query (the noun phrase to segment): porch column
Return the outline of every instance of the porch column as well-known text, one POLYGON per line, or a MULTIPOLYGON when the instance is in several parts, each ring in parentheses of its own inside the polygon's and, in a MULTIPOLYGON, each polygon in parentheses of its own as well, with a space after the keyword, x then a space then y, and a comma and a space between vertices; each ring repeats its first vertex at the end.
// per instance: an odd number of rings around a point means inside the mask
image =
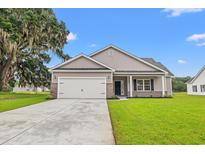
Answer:
POLYGON ((132 76, 130 76, 130 87, 129 85, 130 91, 130 97, 134 96, 133 95, 133 91, 132 88, 133 90, 132 86, 133 88, 132 83, 132 76))
POLYGON ((165 82, 164 78, 165 80, 164 76, 161 77, 162 83, 162 95, 164 98, 165 94, 165 82))
POLYGON ((130 96, 130 92, 129 94, 130 90, 129 79, 129 76, 127 76, 127 96, 130 96))
POLYGON ((173 95, 172 88, 172 77, 170 77, 170 84, 171 88, 170 86, 171 90, 171 97, 173 95))

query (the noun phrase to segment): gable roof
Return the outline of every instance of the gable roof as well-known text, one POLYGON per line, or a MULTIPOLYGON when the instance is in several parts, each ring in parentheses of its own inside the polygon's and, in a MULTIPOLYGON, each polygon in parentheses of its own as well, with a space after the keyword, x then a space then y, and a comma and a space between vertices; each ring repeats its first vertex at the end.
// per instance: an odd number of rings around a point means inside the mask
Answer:
POLYGON ((125 51, 122 49, 111 44, 112 45, 109 45, 91 54, 90 53, 90 57, 91 57, 106 50, 106 49, 113 48, 119 51, 120 52, 121 52, 141 62, 148 65, 148 66, 152 66, 151 67, 161 71, 168 74, 172 76, 173 75, 172 73, 170 74, 167 68, 166 70, 164 65, 164 68, 161 63, 156 64, 158 63, 157 62, 151 63, 151 62, 150 60, 146 60, 138 57, 129 53, 126 51, 125 51))
POLYGON ((190 84, 194 82, 192 81, 195 81, 198 76, 205 70, 205 64, 196 75, 188 81, 185 83, 190 84))
MULTIPOLYGON (((114 69, 108 66, 106 66, 106 65, 95 60, 90 57, 87 56, 83 54, 81 54, 77 56, 72 58, 71 59, 64 62, 53 67, 49 69, 50 71, 60 69, 58 68, 62 69, 60 70, 76 70, 77 68, 76 69, 72 68, 74 69, 70 68, 61 68, 60 67, 62 66, 70 63, 82 57, 83 57, 101 66, 105 68, 106 69, 97 68, 97 70, 103 70, 107 69, 113 71, 114 71, 114 69)), ((92 70, 94 69, 92 68, 87 68, 87 70, 93 69, 92 70)), ((84 70, 86 69, 81 69, 84 70)))
POLYGON ((191 83, 191 81, 195 78, 194 77, 190 78, 187 82, 184 83, 188 84, 186 83, 191 83))
POLYGON ((167 70, 169 69, 167 68, 161 63, 156 61, 152 58, 140 58, 142 59, 156 66, 157 66, 162 69, 168 72, 170 76, 174 76, 174 75, 171 71, 167 70))

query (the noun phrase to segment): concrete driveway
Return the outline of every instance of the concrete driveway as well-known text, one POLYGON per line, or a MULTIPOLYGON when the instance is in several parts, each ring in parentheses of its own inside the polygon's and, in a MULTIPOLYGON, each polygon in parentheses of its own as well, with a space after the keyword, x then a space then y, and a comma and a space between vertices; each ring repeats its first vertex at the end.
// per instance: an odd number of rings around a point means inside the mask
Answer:
POLYGON ((115 144, 114 141, 110 119, 107 106, 106 100, 102 99, 57 99, 46 102, 10 111, 6 112, 0 113, 0 144, 65 144, 115 144))

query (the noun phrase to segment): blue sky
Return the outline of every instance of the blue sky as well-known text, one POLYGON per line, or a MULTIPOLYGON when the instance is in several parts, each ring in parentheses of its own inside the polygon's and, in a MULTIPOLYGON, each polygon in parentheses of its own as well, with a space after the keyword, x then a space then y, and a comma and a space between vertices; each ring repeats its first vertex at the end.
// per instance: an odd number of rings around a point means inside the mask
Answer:
MULTIPOLYGON (((151 57, 167 66, 176 76, 185 76, 189 75, 193 76, 205 63, 205 19, 204 21, 205 13, 204 9, 152 9, 54 9, 55 14, 59 20, 63 20, 72 34, 70 35, 68 44, 65 46, 64 51, 72 57, 81 53, 89 54, 109 44, 113 44, 139 57, 151 57)), ((62 61, 52 54, 52 59, 48 66, 54 66, 62 61)))

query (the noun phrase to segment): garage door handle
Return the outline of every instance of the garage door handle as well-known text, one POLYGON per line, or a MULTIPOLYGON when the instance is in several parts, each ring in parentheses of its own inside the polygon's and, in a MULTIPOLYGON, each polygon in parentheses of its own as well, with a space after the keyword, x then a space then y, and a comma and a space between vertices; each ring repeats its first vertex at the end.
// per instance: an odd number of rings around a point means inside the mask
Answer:
POLYGON ((104 94, 106 93, 102 93, 100 94, 104 94))
POLYGON ((104 84, 106 83, 102 83, 100 84, 104 84))
POLYGON ((63 84, 63 82, 60 82, 60 84, 63 84))
POLYGON ((61 92, 60 92, 59 94, 65 94, 61 92))

